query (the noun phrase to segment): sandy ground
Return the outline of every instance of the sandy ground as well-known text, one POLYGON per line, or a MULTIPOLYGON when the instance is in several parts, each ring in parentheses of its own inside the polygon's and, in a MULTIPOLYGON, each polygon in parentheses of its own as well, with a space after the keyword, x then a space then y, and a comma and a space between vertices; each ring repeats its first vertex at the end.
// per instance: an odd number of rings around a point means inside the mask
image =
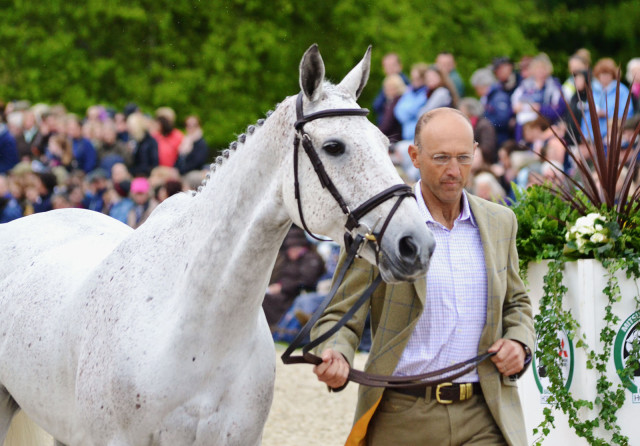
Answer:
MULTIPOLYGON (((336 446, 344 444, 351 427, 357 395, 357 385, 348 385, 341 393, 328 393, 326 386, 317 381, 310 365, 284 365, 279 357, 285 349, 282 345, 276 345, 276 377, 274 398, 270 414, 265 427, 262 446, 336 446)), ((37 445, 52 445, 52 438, 42 431, 39 432, 37 445)), ((358 353, 356 357, 355 364, 358 369, 363 369, 367 354, 358 353)), ((17 444, 12 437, 11 431, 4 446, 36 446, 36 444, 17 444)), ((24 417, 21 413, 17 417, 24 417)))
MULTIPOLYGON (((343 445, 351 428, 357 396, 357 385, 348 385, 342 392, 330 393, 324 384, 318 382, 312 371, 313 366, 304 364, 284 365, 279 356, 284 351, 284 347, 276 345, 277 358, 276 363, 276 377, 274 398, 270 414, 266 424, 263 436, 263 446, 296 446, 303 445, 334 446, 343 445)), ((367 354, 357 353, 355 361, 356 368, 363 369, 367 354)))

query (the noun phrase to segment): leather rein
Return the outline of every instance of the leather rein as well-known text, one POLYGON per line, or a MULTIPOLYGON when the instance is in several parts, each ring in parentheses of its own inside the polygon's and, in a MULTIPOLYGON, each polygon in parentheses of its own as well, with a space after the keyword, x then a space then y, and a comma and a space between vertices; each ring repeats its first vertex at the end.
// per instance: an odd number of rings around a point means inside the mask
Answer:
MULTIPOLYGON (((298 150, 301 143, 323 187, 330 192, 347 218, 345 225, 345 247, 347 254, 345 261, 335 276, 331 289, 309 320, 281 356, 284 364, 306 363, 316 365, 322 364, 322 359, 310 351, 332 336, 350 320, 356 312, 372 295, 382 280, 379 273, 357 301, 332 328, 319 337, 302 347, 302 355, 293 356, 294 349, 300 347, 335 295, 353 261, 367 244, 371 243, 376 254, 376 263, 378 263, 382 238, 390 221, 404 198, 415 196, 410 186, 403 184, 393 185, 369 199, 352 211, 329 177, 304 127, 306 123, 321 118, 348 116, 366 116, 369 111, 363 108, 357 109, 331 109, 303 115, 303 92, 297 96, 296 107, 297 120, 294 126, 297 132, 294 138, 294 187, 298 210, 303 227, 311 237, 321 241, 326 241, 317 237, 309 230, 304 219, 301 202, 298 168, 298 150), (360 222, 360 219, 377 206, 394 197, 397 199, 379 231, 360 222)), ((391 376, 370 374, 350 368, 348 380, 372 387, 401 388, 422 388, 446 382, 466 374, 495 353, 484 353, 473 358, 436 371, 423 374, 407 376, 391 376)))

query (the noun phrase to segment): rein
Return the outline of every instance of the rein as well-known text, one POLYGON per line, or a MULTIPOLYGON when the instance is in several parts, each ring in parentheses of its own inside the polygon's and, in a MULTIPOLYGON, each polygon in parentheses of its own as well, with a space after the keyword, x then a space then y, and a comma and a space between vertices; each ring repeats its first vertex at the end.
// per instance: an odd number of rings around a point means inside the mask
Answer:
MULTIPOLYGON (((294 138, 294 180, 295 196, 302 225, 309 235, 320 241, 328 241, 317 237, 309 230, 304 219, 301 202, 298 169, 298 149, 301 143, 323 187, 328 189, 347 218, 345 225, 345 248, 347 252, 346 260, 335 276, 332 287, 312 316, 281 356, 284 364, 306 363, 316 365, 322 364, 322 359, 310 351, 333 335, 349 321, 355 313, 371 296, 382 280, 379 273, 350 310, 330 329, 322 335, 302 347, 302 355, 292 356, 293 351, 301 345, 334 297, 348 270, 355 259, 368 242, 372 242, 377 264, 379 260, 381 241, 390 221, 404 198, 415 196, 410 186, 403 184, 394 185, 375 195, 352 211, 329 177, 304 127, 305 123, 321 118, 344 116, 367 116, 368 109, 333 109, 316 112, 305 116, 303 112, 303 93, 299 92, 296 103, 297 119, 294 126, 297 132, 294 138), (397 199, 378 233, 359 220, 377 206, 394 197, 397 199), (364 225, 366 233, 353 232, 364 225)), ((433 372, 409 376, 389 376, 370 374, 350 368, 348 380, 372 387, 403 388, 421 388, 435 385, 452 380, 469 372, 494 353, 485 353, 476 357, 433 372)))

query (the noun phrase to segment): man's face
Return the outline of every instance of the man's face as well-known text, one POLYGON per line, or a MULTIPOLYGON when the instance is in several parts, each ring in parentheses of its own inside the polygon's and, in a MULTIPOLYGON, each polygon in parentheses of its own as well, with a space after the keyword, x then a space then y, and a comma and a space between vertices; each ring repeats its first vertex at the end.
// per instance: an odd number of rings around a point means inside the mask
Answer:
POLYGON ((497 67, 494 73, 496 78, 497 79, 501 82, 506 82, 509 78, 513 71, 513 66, 507 63, 503 63, 497 67))
POLYGON ((422 192, 427 203, 453 204, 461 199, 462 191, 469 178, 471 168, 471 164, 461 164, 457 158, 462 155, 473 156, 476 144, 474 142, 473 131, 469 123, 461 116, 451 112, 443 112, 433 117, 423 128, 419 137, 420 147, 412 144, 409 148, 409 153, 414 166, 419 169, 422 182, 422 192), (452 158, 444 165, 438 163, 432 158, 436 155, 447 155, 452 158))
POLYGON ((388 55, 383 58, 382 63, 383 70, 386 76, 393 74, 397 74, 402 71, 402 67, 399 60, 397 56, 393 55, 388 55))

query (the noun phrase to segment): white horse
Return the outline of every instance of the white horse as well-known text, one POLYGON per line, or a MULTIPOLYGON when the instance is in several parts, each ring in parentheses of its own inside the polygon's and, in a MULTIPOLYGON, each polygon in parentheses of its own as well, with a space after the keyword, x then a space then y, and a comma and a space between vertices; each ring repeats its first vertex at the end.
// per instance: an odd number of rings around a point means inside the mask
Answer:
MULTIPOLYGON (((58 445, 80 446, 219 445, 258 445, 272 400, 275 368, 274 347, 261 305, 277 252, 292 222, 302 224, 294 195, 292 148, 295 134, 296 98, 291 96, 243 135, 212 166, 213 173, 197 192, 182 193, 163 202, 137 231, 104 215, 85 210, 63 210, 34 215, 0 226, 0 445, 16 411, 21 409, 55 438, 58 445)), ((385 188, 401 182, 387 154, 388 141, 364 116, 333 116, 308 122, 305 128, 331 179, 349 206, 355 207, 385 188)), ((387 281, 413 280, 425 274, 434 242, 413 200, 404 200, 391 220, 382 242, 380 268, 387 281)), ((361 62, 336 86, 324 80, 324 63, 315 45, 306 52, 299 67, 305 113, 353 107, 369 76, 370 48, 361 62)), ((346 218, 331 194, 322 188, 308 157, 302 151, 298 162, 302 211, 309 229, 342 242, 346 218)), ((370 227, 387 216, 394 202, 389 200, 374 209, 360 220, 370 227)), ((370 244, 361 254, 371 262, 377 261, 370 244)))

